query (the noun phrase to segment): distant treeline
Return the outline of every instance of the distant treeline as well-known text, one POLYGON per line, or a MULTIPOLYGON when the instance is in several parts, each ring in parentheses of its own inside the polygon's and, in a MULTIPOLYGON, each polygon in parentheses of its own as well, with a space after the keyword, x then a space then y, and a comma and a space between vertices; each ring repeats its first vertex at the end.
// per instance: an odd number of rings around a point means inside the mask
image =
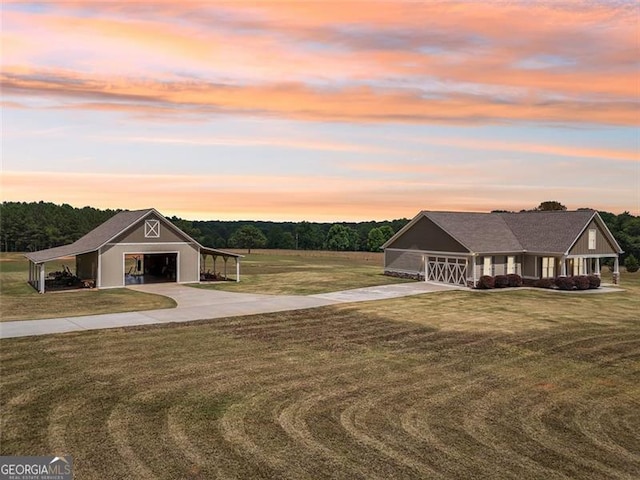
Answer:
MULTIPOLYGON (((362 250, 377 251, 384 242, 407 223, 407 219, 378 222, 354 222, 336 223, 249 221, 190 221, 173 216, 168 218, 177 226, 205 246, 217 248, 259 248, 316 250, 321 249, 358 251, 362 250)), ((119 212, 121 210, 101 210, 90 207, 76 208, 66 204, 60 205, 47 202, 3 202, 0 206, 0 251, 9 252, 34 251, 71 243, 119 212)))
MULTIPOLYGON (((211 220, 207 221, 191 221, 175 217, 168 217, 172 222, 203 245, 216 248, 263 248, 280 249, 362 251, 378 251, 381 245, 407 223, 407 219, 378 222, 373 221, 365 222, 320 223, 310 222, 228 221, 211 220)), ((0 250, 12 252, 33 251, 71 243, 108 219, 121 210, 101 210, 90 207, 76 208, 66 204, 61 205, 45 202, 3 202, 0 206, 0 250)), ((599 213, 625 252, 623 259, 630 254, 640 259, 640 218, 627 212, 617 215, 607 212, 599 213)))

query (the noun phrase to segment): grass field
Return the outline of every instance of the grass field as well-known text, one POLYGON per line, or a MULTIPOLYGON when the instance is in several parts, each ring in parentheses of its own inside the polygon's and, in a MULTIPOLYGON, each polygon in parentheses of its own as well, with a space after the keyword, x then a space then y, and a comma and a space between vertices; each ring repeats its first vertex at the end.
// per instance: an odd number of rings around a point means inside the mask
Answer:
POLYGON ((275 479, 635 479, 640 477, 640 276, 623 275, 624 293, 597 295, 565 295, 546 291, 442 292, 395 300, 185 324, 110 330, 1 341, 0 345, 1 454, 72 454, 77 478, 84 479, 275 479))
MULTIPOLYGON (((85 290, 52 292, 41 295, 28 284, 28 262, 21 253, 0 253, 0 321, 24 320, 133 311, 175 307, 175 302, 170 298, 130 290, 123 288, 103 290, 85 290)), ((47 272, 61 270, 64 263, 73 270, 74 258, 47 263, 47 272)))
MULTIPOLYGON (((259 250, 242 259, 241 283, 227 282, 210 284, 194 285, 200 288, 211 288, 231 291, 274 294, 296 294, 301 295, 331 292, 345 289, 402 282, 402 280, 382 275, 382 254, 363 252, 324 252, 281 250, 275 251, 259 250)), ((28 276, 28 261, 20 254, 0 253, 0 321, 25 320, 154 309, 175 307, 175 302, 170 299, 123 288, 95 291, 84 290, 49 293, 41 295, 26 283, 28 276)), ((72 258, 47 264, 47 272, 60 270, 63 264, 73 267, 72 258)), ((235 275, 235 262, 229 262, 228 275, 235 275)), ((223 263, 220 259, 216 265, 216 272, 223 272, 223 263)), ((212 259, 208 258, 206 268, 213 270, 212 259)), ((237 252, 246 254, 246 250, 237 252)))
MULTIPOLYGON (((382 253, 360 252, 298 251, 292 250, 254 250, 248 255, 246 250, 232 250, 245 256, 241 261, 241 282, 237 283, 233 282, 196 285, 200 288, 208 288, 239 292, 299 295, 317 294, 362 287, 382 285, 406 281, 396 278, 382 275, 383 258, 382 253)), ((229 275, 235 275, 235 263, 229 261, 228 270, 229 275)), ((216 272, 223 272, 223 261, 217 261, 216 272)), ((214 271, 209 257, 205 268, 214 271)))

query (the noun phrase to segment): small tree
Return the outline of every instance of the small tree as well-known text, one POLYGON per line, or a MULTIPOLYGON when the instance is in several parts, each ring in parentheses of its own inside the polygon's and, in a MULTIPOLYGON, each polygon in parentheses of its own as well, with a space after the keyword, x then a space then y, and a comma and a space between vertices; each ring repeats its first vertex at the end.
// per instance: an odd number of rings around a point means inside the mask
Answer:
POLYGON ((544 201, 535 209, 538 211, 566 211, 567 207, 557 201, 544 201))
POLYGON ((637 272, 640 268, 638 261, 634 255, 630 254, 631 255, 627 256, 624 262, 624 265, 627 271, 628 272, 632 273, 637 272))
POLYGON ((234 232, 230 237, 229 242, 232 247, 239 248, 246 248, 250 254, 252 248, 259 248, 265 246, 267 242, 267 239, 261 230, 253 225, 244 225, 234 232))
POLYGON ((380 228, 374 227, 369 231, 368 236, 367 244, 370 251, 378 251, 385 241, 384 236, 380 228))
POLYGON ((330 229, 327 235, 327 248, 330 250, 341 251, 345 251, 349 249, 352 243, 352 235, 349 227, 341 224, 334 224, 330 229))

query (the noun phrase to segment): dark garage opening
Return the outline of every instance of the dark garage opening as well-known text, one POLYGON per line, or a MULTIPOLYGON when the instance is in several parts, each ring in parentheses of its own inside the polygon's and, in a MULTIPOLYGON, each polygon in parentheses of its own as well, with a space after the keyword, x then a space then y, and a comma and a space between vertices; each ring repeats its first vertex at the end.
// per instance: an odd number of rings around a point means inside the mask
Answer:
POLYGON ((125 254, 125 285, 177 282, 177 253, 157 253, 155 254, 125 254))

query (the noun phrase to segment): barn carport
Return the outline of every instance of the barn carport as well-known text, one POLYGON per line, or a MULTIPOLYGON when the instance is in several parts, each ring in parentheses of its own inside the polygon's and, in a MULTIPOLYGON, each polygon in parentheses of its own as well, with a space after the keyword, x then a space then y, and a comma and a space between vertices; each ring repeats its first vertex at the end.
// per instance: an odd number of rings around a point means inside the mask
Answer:
POLYGON ((209 281, 230 280, 228 273, 234 267, 227 264, 230 259, 235 260, 235 281, 240 282, 240 259, 244 257, 239 254, 221 250, 204 247, 201 247, 200 251, 201 257, 200 281, 209 281))
POLYGON ((98 265, 98 257, 96 251, 87 252, 75 250, 70 245, 37 252, 32 252, 25 254, 29 262, 29 272, 28 283, 40 293, 43 293, 47 290, 66 290, 84 288, 92 288, 96 286, 98 265), (63 260, 61 270, 53 271, 47 271, 47 264, 63 260), (68 264, 72 262, 76 265, 73 269, 68 264))

